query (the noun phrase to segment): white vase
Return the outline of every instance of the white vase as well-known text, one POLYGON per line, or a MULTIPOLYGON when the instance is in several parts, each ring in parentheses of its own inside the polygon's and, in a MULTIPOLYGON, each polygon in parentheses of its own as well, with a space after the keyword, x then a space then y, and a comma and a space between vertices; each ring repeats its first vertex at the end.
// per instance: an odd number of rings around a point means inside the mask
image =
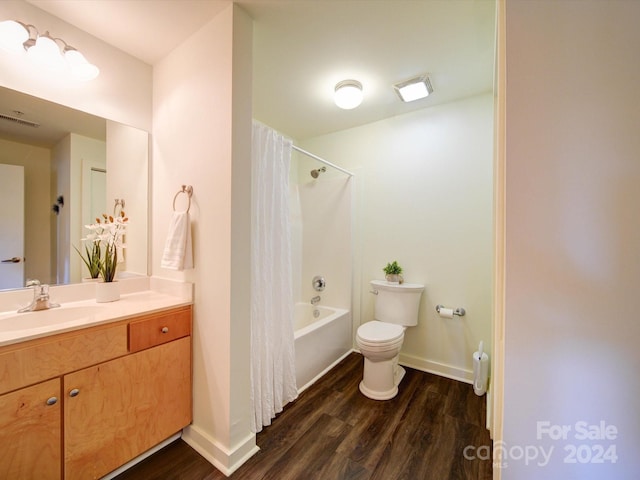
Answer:
POLYGON ((96 283, 96 303, 104 303, 116 301, 120 299, 120 294, 119 285, 117 281, 109 282, 105 282, 101 281, 101 282, 96 283))

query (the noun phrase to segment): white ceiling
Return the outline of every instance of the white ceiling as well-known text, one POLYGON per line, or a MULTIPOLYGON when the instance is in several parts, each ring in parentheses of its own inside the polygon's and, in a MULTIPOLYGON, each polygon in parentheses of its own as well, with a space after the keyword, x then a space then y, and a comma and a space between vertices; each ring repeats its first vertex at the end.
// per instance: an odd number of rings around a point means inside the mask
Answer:
POLYGON ((0 114, 26 121, 37 123, 38 127, 23 126, 11 120, 0 119, 0 138, 34 145, 50 149, 71 132, 87 137, 105 141, 106 137, 106 123, 105 119, 16 91, 0 87, 0 114))
MULTIPOLYGON (((328 133, 485 92, 491 91, 493 79, 495 0, 242 0, 237 2, 254 20, 254 117, 297 139, 328 133), (423 73, 429 73, 435 92, 427 98, 410 104, 401 103, 392 88, 393 84, 423 73), (349 111, 341 110, 332 103, 332 95, 335 83, 352 77, 363 84, 365 99, 360 107, 349 111)), ((145 62, 153 65, 229 4, 231 0, 26 0, 32 4, 82 29, 145 62)))
POLYGON ((298 139, 341 130, 492 90, 493 83, 494 37, 494 2, 490 0, 345 0, 337 1, 240 2, 254 18, 254 117, 298 139), (434 91, 428 98, 407 104, 400 101, 392 85, 425 73, 429 74, 434 91), (364 101, 354 110, 341 110, 333 102, 334 87, 340 80, 355 79, 363 83, 364 101))

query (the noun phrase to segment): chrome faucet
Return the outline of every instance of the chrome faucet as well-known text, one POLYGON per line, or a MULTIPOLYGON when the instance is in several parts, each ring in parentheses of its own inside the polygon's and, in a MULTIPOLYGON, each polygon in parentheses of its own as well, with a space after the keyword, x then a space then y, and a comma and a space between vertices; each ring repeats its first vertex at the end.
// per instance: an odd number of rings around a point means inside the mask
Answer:
POLYGON ((315 305, 320 302, 321 298, 320 296, 316 296, 311 299, 311 304, 314 305, 315 305))
POLYGON ((43 310, 58 307, 60 307, 60 304, 52 303, 50 302, 49 289, 49 285, 45 284, 41 284, 37 279, 27 281, 26 286, 29 287, 34 287, 34 296, 31 304, 18 310, 18 313, 20 313, 43 310))

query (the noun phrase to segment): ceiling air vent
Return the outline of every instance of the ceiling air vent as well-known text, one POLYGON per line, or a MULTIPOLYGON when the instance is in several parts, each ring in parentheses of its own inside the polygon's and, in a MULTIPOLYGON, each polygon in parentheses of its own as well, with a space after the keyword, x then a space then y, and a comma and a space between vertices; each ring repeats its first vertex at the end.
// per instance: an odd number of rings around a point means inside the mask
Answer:
POLYGON ((1 119, 13 122, 20 125, 28 126, 36 128, 40 126, 40 124, 35 122, 12 116, 1 113, 0 114, 0 119, 1 119))

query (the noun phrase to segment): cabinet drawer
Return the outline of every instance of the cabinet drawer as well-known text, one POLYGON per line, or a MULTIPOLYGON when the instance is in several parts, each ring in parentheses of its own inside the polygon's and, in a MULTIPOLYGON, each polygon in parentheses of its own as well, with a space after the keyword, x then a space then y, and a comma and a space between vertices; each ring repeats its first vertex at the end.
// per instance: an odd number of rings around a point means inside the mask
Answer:
POLYGON ((191 307, 168 311, 145 317, 139 320, 133 321, 129 324, 129 352, 135 352, 155 346, 187 336, 191 335, 191 307))
POLYGON ((124 323, 118 325, 98 328, 62 334, 21 344, 14 345, 0 349, 0 394, 58 376, 68 372, 83 368, 127 354, 127 327, 124 323))

